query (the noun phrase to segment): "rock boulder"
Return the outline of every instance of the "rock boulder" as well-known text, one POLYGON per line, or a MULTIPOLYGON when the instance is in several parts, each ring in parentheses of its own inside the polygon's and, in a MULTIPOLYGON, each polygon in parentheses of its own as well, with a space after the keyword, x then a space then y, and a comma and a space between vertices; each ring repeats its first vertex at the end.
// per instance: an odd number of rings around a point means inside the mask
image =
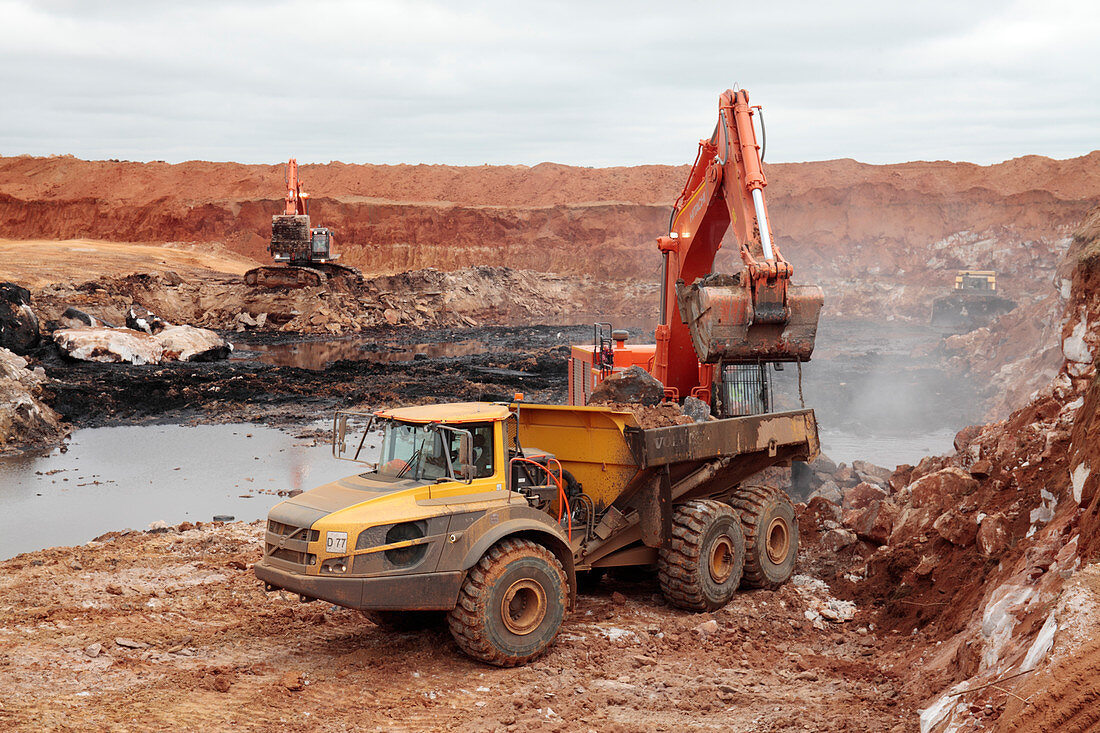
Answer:
POLYGON ((858 541, 857 535, 853 532, 847 529, 833 529, 824 533, 821 538, 821 544, 826 550, 834 553, 852 545, 858 541))
POLYGON ((895 545, 931 530, 934 522, 947 510, 955 508, 963 497, 971 494, 978 488, 978 482, 962 469, 952 466, 922 476, 898 493, 897 501, 901 508, 888 543, 895 545))
POLYGON ((819 497, 835 505, 840 506, 843 502, 843 494, 835 482, 831 481, 826 481, 818 488, 812 492, 808 498, 811 499, 819 497))
POLYGON ((1007 518, 999 512, 983 518, 978 526, 976 539, 978 548, 983 556, 990 558, 999 556, 1007 549, 1009 536, 1007 518))
POLYGON ((126 316, 126 323, 127 327, 137 331, 141 331, 150 334, 155 334, 172 325, 152 312, 142 306, 134 304, 127 309, 126 316))
POLYGON ((857 475, 874 478, 878 482, 887 483, 893 472, 892 470, 861 460, 854 460, 851 467, 856 471, 857 475))
POLYGON ((664 386, 654 377, 638 366, 633 366, 625 370, 614 374, 602 382, 592 393, 589 402, 593 404, 612 403, 643 404, 651 406, 660 403, 664 397, 664 386))
POLYGON ((876 485, 865 482, 861 482, 855 486, 844 490, 843 495, 843 502, 842 506, 845 511, 864 508, 872 501, 885 499, 888 493, 876 485))
POLYGON ((0 347, 0 453, 26 446, 42 446, 60 441, 68 432, 67 426, 61 422, 60 416, 41 401, 41 386, 47 379, 40 371, 31 371, 26 360, 7 349, 0 347))
POLYGON ((25 354, 37 345, 40 338, 39 321, 31 306, 30 293, 27 289, 9 282, 0 283, 0 348, 5 348, 17 354, 25 354))
POLYGON ((897 508, 890 502, 885 500, 872 500, 864 507, 846 512, 843 517, 843 526, 855 533, 858 538, 877 545, 886 544, 891 535, 898 512, 897 508))
POLYGON ((976 537, 977 525, 973 517, 951 508, 934 521, 933 528, 942 538, 957 546, 964 547, 974 544, 976 537))
POLYGON ((52 337, 64 354, 76 360, 109 363, 160 364, 164 357, 164 347, 156 337, 146 333, 129 329, 116 329, 101 327, 84 326, 86 327, 58 329, 52 337))
POLYGON ((186 325, 168 325, 154 335, 164 350, 163 359, 167 361, 174 360, 185 361, 214 361, 228 358, 233 347, 214 331, 186 325))

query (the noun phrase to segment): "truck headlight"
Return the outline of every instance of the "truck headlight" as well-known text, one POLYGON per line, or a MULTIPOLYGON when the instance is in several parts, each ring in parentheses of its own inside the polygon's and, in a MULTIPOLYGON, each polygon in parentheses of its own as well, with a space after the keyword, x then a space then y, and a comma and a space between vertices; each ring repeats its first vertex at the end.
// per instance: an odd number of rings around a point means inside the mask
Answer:
POLYGON ((348 568, 348 557, 329 558, 323 562, 321 568, 321 573, 332 574, 339 574, 346 573, 348 568))

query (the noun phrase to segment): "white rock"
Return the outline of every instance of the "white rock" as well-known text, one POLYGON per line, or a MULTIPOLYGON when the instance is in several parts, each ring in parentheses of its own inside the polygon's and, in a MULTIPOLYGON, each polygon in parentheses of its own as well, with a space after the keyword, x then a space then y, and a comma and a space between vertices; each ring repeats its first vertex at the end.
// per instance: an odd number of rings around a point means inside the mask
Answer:
POLYGON ((1085 337, 1089 330, 1086 314, 1082 312, 1078 315, 1078 320, 1069 336, 1063 339, 1062 348, 1063 354, 1067 360, 1081 364, 1092 364, 1094 360, 1091 349, 1086 341, 1085 337))
POLYGON ((1055 634, 1058 628, 1054 611, 1051 611, 1046 621, 1030 647, 1020 667, 1021 671, 1033 669, 1046 657, 1053 645, 1055 634))
POLYGON ((1090 475, 1091 469, 1087 463, 1082 462, 1070 474, 1074 499, 1075 503, 1080 504, 1082 499, 1084 485, 1090 475))
POLYGON ((222 348, 227 352, 232 349, 223 338, 213 331, 186 325, 168 326, 154 336, 163 348, 165 360, 177 359, 181 361, 190 361, 198 357, 204 357, 222 348))
POLYGON ((718 631, 718 624, 713 618, 700 624, 695 628, 696 632, 703 636, 708 636, 718 631))
POLYGON ((164 349, 161 343, 151 335, 129 329, 115 329, 103 327, 62 328, 54 332, 53 338, 62 351, 72 358, 85 361, 111 363, 160 364, 164 355, 164 349))

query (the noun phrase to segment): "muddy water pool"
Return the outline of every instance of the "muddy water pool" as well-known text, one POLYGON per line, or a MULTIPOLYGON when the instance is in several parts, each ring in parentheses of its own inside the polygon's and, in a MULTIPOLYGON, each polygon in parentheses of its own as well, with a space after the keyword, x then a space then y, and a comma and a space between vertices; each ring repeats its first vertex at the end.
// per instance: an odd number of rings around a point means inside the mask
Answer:
POLYGON ((356 464, 334 459, 329 444, 316 445, 312 439, 301 439, 281 430, 250 424, 184 426, 166 425, 90 428, 75 431, 65 450, 55 449, 47 453, 0 459, 0 560, 43 547, 81 544, 110 530, 147 529, 152 522, 210 521, 215 514, 233 515, 238 520, 257 520, 283 498, 268 492, 309 488, 355 472, 356 464))

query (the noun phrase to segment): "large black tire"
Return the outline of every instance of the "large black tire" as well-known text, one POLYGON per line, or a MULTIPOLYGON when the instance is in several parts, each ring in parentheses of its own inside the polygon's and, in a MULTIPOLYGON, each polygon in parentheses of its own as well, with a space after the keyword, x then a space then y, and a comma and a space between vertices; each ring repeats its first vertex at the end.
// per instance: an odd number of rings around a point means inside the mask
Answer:
POLYGON ((745 557, 745 541, 737 515, 728 505, 712 500, 693 500, 676 507, 673 517, 672 541, 658 551, 658 579, 663 594, 670 604, 686 610, 699 611, 715 610, 727 604, 740 584, 745 557))
POLYGON ((760 588, 774 588, 787 581, 793 573, 797 558, 799 535, 792 504, 784 492, 770 487, 753 486, 740 488, 730 497, 729 502, 739 514, 746 544, 746 555, 743 580, 746 586, 760 588))
POLYGON ((400 611, 366 610, 361 612, 363 616, 383 629, 400 632, 411 632, 443 627, 446 622, 446 611, 400 611))
POLYGON ((561 627, 568 604, 568 579, 560 562, 548 549, 529 540, 507 537, 493 546, 469 572, 463 584, 456 607, 448 614, 448 625, 458 646, 468 655, 485 663, 505 667, 523 664, 541 655, 554 641, 561 627))

